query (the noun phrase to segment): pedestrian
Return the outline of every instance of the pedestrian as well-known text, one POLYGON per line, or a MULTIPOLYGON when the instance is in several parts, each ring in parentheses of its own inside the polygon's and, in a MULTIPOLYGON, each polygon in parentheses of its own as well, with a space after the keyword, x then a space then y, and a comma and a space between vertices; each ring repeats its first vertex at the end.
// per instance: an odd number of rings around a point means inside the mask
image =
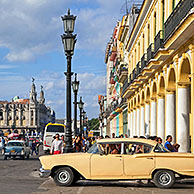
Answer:
POLYGON ((31 145, 31 151, 32 149, 31 154, 32 155, 33 155, 34 151, 37 156, 36 145, 36 141, 34 139, 31 145))
POLYGON ((172 136, 170 135, 169 134, 166 138, 166 142, 164 146, 166 149, 172 152, 175 152, 175 150, 172 144, 171 145, 172 140, 172 136))
POLYGON ((36 145, 36 155, 40 154, 39 153, 39 150, 40 142, 37 142, 36 145))
POLYGON ((76 140, 75 141, 75 148, 76 152, 81 152, 82 150, 82 145, 83 147, 82 140, 81 136, 78 136, 76 140))
POLYGON ((129 135, 125 134, 125 138, 128 138, 128 136, 129 135))
POLYGON ((115 133, 112 133, 112 138, 115 138, 115 133))
POLYGON ((91 143, 92 145, 96 143, 95 137, 92 137, 92 142, 91 143))
POLYGON ((59 134, 56 134, 55 136, 55 140, 52 142, 51 147, 50 154, 59 154, 63 153, 63 143, 59 138, 59 134))
POLYGON ((1 140, 2 146, 3 149, 5 146, 5 140, 3 136, 1 140))

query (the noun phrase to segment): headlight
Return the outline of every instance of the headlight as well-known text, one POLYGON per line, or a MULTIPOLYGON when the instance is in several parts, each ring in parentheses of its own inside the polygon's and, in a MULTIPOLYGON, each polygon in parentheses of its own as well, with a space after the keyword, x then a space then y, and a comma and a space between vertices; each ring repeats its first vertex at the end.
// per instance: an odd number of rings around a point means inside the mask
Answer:
POLYGON ((24 155, 24 150, 22 148, 21 155, 24 155))

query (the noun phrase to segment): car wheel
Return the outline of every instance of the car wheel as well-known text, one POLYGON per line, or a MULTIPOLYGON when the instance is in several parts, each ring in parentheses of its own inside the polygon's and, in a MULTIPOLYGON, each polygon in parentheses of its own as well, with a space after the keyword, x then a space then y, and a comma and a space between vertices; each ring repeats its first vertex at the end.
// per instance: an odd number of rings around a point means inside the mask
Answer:
POLYGON ((160 170, 158 171, 154 174, 153 181, 155 185, 159 188, 166 189, 164 188, 169 188, 173 186, 175 182, 175 175, 172 171, 166 170, 160 170))
POLYGON ((20 159, 24 160, 25 159, 25 155, 21 156, 20 155, 20 159))
POLYGON ((56 184, 56 185, 63 186, 69 186, 73 183, 74 179, 74 174, 72 170, 68 167, 64 167, 59 169, 58 169, 55 174, 53 178, 56 184))

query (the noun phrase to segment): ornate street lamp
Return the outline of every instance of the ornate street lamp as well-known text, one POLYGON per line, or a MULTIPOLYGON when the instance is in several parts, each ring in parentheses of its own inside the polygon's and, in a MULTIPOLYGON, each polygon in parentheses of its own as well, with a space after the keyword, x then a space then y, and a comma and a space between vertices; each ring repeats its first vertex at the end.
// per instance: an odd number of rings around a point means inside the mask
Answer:
POLYGON ((79 81, 77 81, 77 73, 75 73, 75 79, 72 83, 73 93, 74 91, 74 134, 76 137, 77 133, 77 103, 78 105, 77 100, 77 95, 79 87, 79 81))
POLYGON ((82 100, 82 97, 80 97, 80 100, 78 104, 80 111, 80 131, 79 131, 82 135, 83 130, 82 125, 82 112, 84 104, 82 100))
POLYGON ((65 152, 71 152, 73 151, 72 140, 71 118, 71 77, 73 73, 71 71, 71 60, 72 56, 74 53, 74 49, 76 41, 76 35, 74 35, 72 34, 74 30, 75 21, 76 17, 72 15, 70 15, 70 8, 68 11, 68 15, 63 16, 62 18, 64 25, 64 32, 66 33, 61 36, 64 49, 67 60, 67 72, 65 72, 66 78, 66 120, 67 118, 66 127, 66 131, 65 135, 66 137, 66 141, 65 152))
POLYGON ((69 31, 71 33, 75 32, 74 31, 74 28, 75 24, 76 16, 70 15, 70 9, 68 9, 68 15, 65 15, 61 17, 63 21, 64 28, 64 32, 67 33, 69 31))

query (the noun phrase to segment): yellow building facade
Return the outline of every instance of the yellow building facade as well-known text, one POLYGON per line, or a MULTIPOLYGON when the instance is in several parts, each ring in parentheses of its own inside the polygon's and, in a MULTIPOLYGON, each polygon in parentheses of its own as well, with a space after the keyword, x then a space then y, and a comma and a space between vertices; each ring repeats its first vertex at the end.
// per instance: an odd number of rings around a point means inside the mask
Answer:
POLYGON ((125 32, 125 25, 121 25, 119 32, 118 38, 121 42, 121 55, 127 55, 128 61, 128 77, 122 83, 121 93, 123 98, 127 98, 128 108, 128 127, 130 132, 130 136, 161 136, 164 142, 167 135, 173 135, 173 142, 180 143, 180 152, 194 152, 194 140, 193 136, 194 132, 194 47, 194 0, 145 0, 142 5, 139 14, 128 39, 121 40, 125 32))

